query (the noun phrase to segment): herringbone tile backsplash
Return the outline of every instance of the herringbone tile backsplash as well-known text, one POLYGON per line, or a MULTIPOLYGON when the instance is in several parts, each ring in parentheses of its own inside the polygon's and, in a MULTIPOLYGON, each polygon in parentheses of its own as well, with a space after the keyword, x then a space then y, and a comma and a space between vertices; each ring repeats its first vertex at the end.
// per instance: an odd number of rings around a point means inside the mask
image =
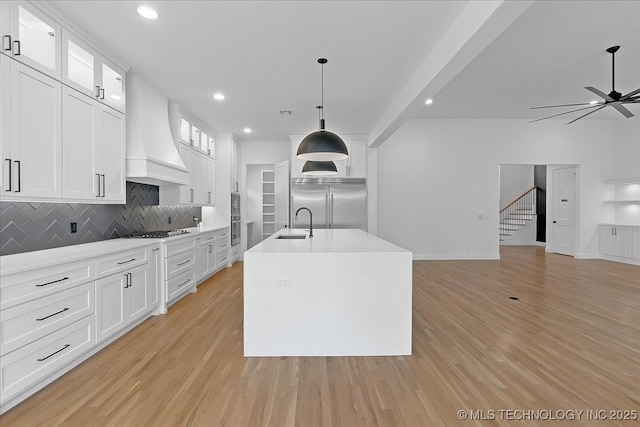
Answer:
POLYGON ((201 218, 201 208, 184 206, 159 206, 159 188, 156 186, 127 182, 126 205, 112 205, 37 203, 0 202, 0 255, 6 255, 110 239, 133 233, 145 231, 168 230, 191 227, 196 225, 192 217, 201 218), (70 234, 70 222, 77 222, 77 233, 70 234))

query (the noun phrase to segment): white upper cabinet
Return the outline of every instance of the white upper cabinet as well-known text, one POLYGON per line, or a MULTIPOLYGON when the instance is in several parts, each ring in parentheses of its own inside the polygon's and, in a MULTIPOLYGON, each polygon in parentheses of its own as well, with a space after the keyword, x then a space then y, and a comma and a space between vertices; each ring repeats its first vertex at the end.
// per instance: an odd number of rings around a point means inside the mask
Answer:
POLYGON ((10 66, 11 60, 4 55, 0 55, 0 166, 1 170, 0 177, 0 198, 2 198, 6 191, 10 191, 9 180, 10 180, 9 173, 12 167, 12 161, 10 158, 11 149, 10 128, 10 66))
POLYGON ((98 203, 108 202, 115 203, 125 203, 124 152, 124 119, 123 114, 108 107, 89 97, 85 96, 70 88, 64 87, 63 92, 62 190, 62 197, 66 199, 75 199, 98 203))
POLYGON ((2 58, 2 144, 2 192, 0 198, 23 199, 59 198, 61 194, 61 176, 60 172, 61 148, 61 83, 19 62, 2 58), (9 102, 9 112, 6 111, 7 97, 9 102), (7 80, 7 70, 11 76, 7 80))
POLYGON ((124 72, 95 50, 68 31, 63 30, 62 45, 62 82, 88 96, 96 98, 100 102, 110 106, 123 113, 125 107, 124 92, 124 72))
POLYGON ((60 80, 61 72, 60 56, 61 48, 61 26, 47 15, 28 2, 24 1, 0 1, 2 40, 2 53, 28 65, 33 68, 60 80))

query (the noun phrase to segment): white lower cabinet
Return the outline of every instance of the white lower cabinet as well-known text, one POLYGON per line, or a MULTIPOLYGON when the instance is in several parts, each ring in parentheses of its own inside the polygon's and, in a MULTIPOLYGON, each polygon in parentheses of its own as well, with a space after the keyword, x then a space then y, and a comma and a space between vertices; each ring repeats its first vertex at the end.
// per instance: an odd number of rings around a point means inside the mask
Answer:
POLYGON ((0 358, 1 384, 1 393, 3 402, 22 391, 81 355, 96 344, 93 316, 89 316, 44 337, 0 358))
POLYGON ((148 312, 148 301, 147 290, 149 285, 148 280, 148 264, 136 267, 132 269, 96 280, 97 322, 97 334, 98 342, 101 342, 127 326, 148 312))
POLYGON ((35 253, 0 256, 0 380, 0 414, 37 391, 97 351, 101 343, 106 344, 137 322, 142 321, 159 303, 158 278, 158 262, 160 258, 160 243, 149 243, 132 250, 126 249, 115 253, 113 248, 108 255, 100 255, 99 244, 93 244, 83 253, 83 245, 78 245, 73 251, 73 262, 68 262, 70 247, 41 251, 42 255, 35 253), (33 259, 46 259, 46 266, 32 268, 33 259))
POLYGON ((199 282, 205 279, 215 272, 217 264, 216 263, 216 233, 211 233, 202 236, 198 240, 198 259, 197 280, 199 282))
POLYGON ((599 249, 601 254, 605 256, 613 257, 612 260, 635 263, 633 260, 640 260, 640 227, 636 226, 624 226, 609 224, 600 224, 599 241, 599 249))
POLYGON ((196 261, 197 237, 190 236, 185 238, 165 243, 165 261, 164 265, 165 273, 165 300, 168 305, 176 301, 179 297, 184 295, 189 291, 194 291, 196 283, 196 261))

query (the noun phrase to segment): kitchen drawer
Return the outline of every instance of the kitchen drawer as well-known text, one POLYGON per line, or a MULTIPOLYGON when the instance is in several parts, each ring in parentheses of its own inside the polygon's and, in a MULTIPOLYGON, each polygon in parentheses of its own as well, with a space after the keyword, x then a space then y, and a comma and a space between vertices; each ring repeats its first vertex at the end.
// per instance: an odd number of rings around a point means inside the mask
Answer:
POLYGON ((148 253, 146 248, 142 248, 134 251, 125 252, 121 252, 114 256, 96 261, 96 274, 98 278, 104 277, 116 273, 131 269, 140 265, 145 265, 148 261, 148 253))
POLYGON ((228 239, 230 234, 230 230, 227 228, 217 232, 217 240, 219 240, 228 239))
POLYGON ((95 283, 91 282, 56 293, 45 298, 41 298, 27 303, 4 310, 0 314, 0 353, 4 355, 45 336, 95 312, 95 301, 94 297, 95 289, 95 283))
POLYGON ((167 283, 167 298, 169 302, 179 295, 194 287, 196 283, 195 276, 195 268, 185 272, 168 280, 167 283))
POLYGON ((194 249, 190 251, 185 253, 174 255, 168 258, 166 262, 167 273, 166 276, 168 279, 174 277, 179 274, 195 267, 196 253, 194 249))
POLYGON ((225 242, 217 242, 216 245, 216 253, 225 252, 223 251, 228 251, 230 245, 228 241, 223 241, 225 242))
POLYGON ((238 245, 232 246, 231 250, 232 252, 232 258, 234 259, 240 256, 241 248, 239 244, 238 245))
POLYGON ((226 251, 218 252, 216 255, 216 269, 222 268, 227 266, 229 262, 229 255, 228 251, 224 250, 226 251))
POLYGON ((196 239, 193 237, 189 238, 186 238, 171 242, 166 243, 166 253, 165 255, 167 258, 177 254, 185 252, 196 248, 196 239))
POLYGON ((200 245, 207 244, 211 243, 217 239, 217 233, 213 232, 211 233, 205 234, 200 236, 199 239, 200 245))
POLYGON ((93 314, 76 322, 45 337, 4 356, 0 357, 0 393, 3 402, 22 391, 75 359, 96 345, 94 329, 95 320, 93 314))
POLYGON ((3 276, 0 281, 0 309, 4 309, 19 304, 23 303, 75 286, 95 280, 95 269, 93 261, 83 261, 81 262, 64 264, 17 274, 3 276))

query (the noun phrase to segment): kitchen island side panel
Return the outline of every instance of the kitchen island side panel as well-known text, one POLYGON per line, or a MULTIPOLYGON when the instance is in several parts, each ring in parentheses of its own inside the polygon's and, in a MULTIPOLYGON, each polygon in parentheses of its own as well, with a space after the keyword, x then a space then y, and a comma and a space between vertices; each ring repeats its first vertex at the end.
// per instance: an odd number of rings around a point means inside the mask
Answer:
POLYGON ((411 355, 412 267, 411 252, 328 253, 245 253, 244 264, 244 356, 344 356, 411 355))

